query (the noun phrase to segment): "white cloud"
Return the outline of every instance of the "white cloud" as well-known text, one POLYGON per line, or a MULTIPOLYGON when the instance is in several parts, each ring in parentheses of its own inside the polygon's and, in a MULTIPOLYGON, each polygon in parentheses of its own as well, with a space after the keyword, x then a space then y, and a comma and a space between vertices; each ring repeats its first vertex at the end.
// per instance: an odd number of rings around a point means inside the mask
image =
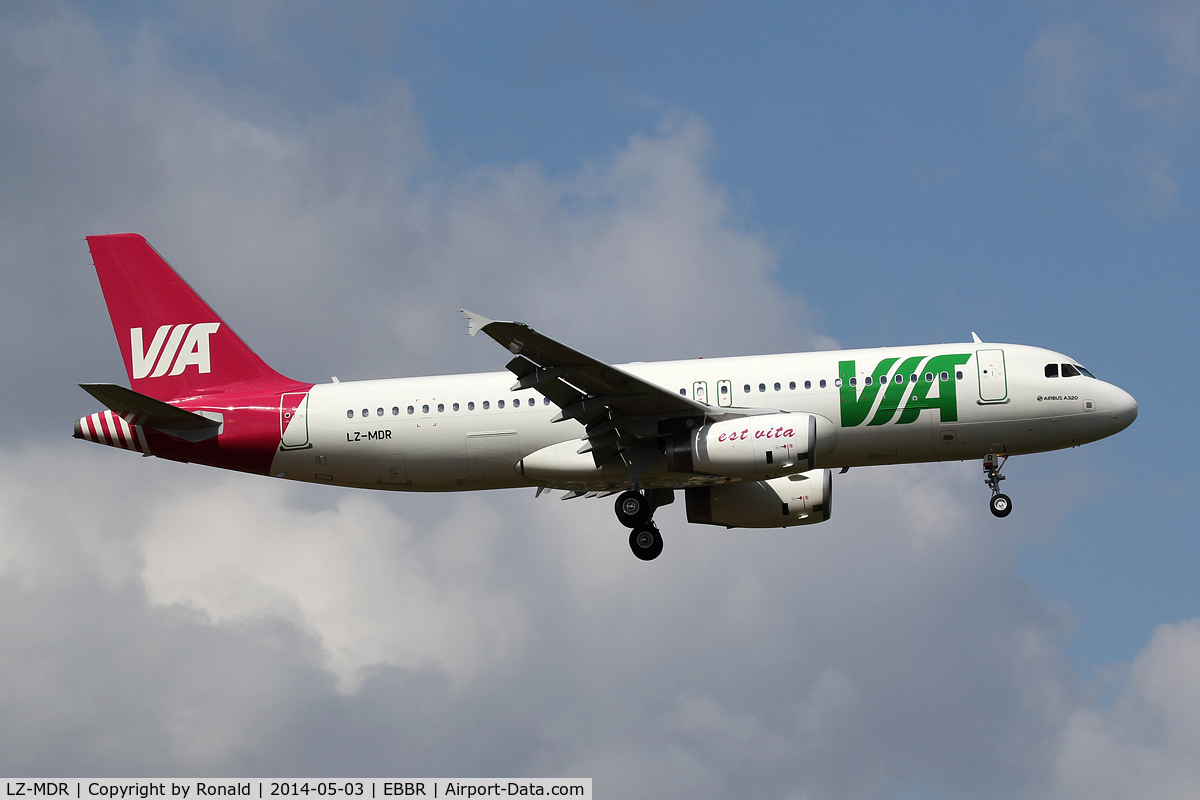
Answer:
POLYGON ((220 623, 278 617, 317 636, 327 664, 345 690, 360 688, 364 669, 380 664, 416 669, 433 664, 457 684, 506 666, 514 660, 530 634, 525 598, 511 587, 494 585, 497 576, 491 572, 500 543, 496 511, 475 497, 452 499, 449 513, 422 531, 375 498, 358 493, 341 493, 334 508, 312 511, 291 506, 284 487, 259 481, 222 482, 183 493, 175 492, 152 505, 140 541, 146 563, 142 575, 150 601, 156 604, 182 603, 201 610, 207 619, 220 623))
POLYGON ((1065 118, 1076 126, 1085 127, 1090 121, 1089 106, 1096 88, 1097 72, 1103 61, 1101 40, 1078 22, 1062 22, 1049 25, 1041 30, 1026 55, 1025 62, 1028 78, 1028 100, 1034 112, 1041 119, 1065 118))
POLYGON ((1056 750, 1051 781, 1044 796, 1098 800, 1130 797, 1181 798, 1195 796, 1200 786, 1200 620, 1159 626, 1149 644, 1140 652, 1116 687, 1116 696, 1110 707, 1085 706, 1074 710, 1065 723, 1056 750))

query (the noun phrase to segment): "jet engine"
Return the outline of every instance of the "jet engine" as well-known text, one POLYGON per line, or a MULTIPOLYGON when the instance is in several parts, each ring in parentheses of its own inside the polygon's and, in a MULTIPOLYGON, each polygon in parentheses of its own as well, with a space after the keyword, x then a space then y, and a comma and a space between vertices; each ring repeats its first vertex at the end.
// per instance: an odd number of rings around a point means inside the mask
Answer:
POLYGON ((837 441, 837 427, 826 418, 817 414, 804 413, 784 414, 780 413, 745 417, 708 424, 694 430, 677 433, 667 443, 666 458, 669 469, 674 472, 697 473, 730 477, 756 477, 815 469, 818 461, 833 451, 837 441))
POLYGON ((826 468, 763 481, 719 484, 709 487, 689 488, 685 490, 685 502, 688 521, 692 523, 722 525, 727 527, 752 528, 786 527, 818 523, 829 519, 831 513, 832 473, 826 468))

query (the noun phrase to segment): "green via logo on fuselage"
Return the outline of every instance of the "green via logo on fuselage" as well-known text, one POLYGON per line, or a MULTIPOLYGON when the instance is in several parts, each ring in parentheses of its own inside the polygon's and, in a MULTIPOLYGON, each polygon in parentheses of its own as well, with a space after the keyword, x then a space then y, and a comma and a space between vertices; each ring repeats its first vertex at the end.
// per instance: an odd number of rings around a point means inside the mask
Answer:
POLYGON ((894 376, 889 379, 893 367, 900 359, 895 357, 883 359, 863 382, 861 395, 851 381, 857 382, 856 361, 839 361, 841 423, 842 427, 854 427, 863 423, 870 414, 881 388, 885 390, 883 397, 868 426, 888 424, 900 410, 896 424, 908 424, 916 421, 923 409, 939 409, 941 423, 957 421, 956 368, 970 360, 970 354, 950 354, 931 357, 922 367, 925 356, 907 357, 894 371, 894 376), (937 397, 928 397, 935 380, 938 386, 937 397))

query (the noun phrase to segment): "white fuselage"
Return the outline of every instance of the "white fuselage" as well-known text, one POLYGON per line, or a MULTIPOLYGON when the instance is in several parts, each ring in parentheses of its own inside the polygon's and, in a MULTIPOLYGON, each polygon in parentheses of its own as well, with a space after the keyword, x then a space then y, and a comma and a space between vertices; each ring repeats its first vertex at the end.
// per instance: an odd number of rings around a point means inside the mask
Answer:
MULTIPOLYGON (((667 389, 718 407, 767 409, 823 415, 837 427, 837 445, 817 466, 827 468, 983 458, 986 453, 1019 454, 1071 447, 1106 437, 1126 427, 1136 415, 1136 402, 1120 388, 1088 376, 1046 377, 1046 364, 1076 364, 1073 359, 1045 349, 1019 345, 975 343, 786 354, 619 365, 624 370, 667 389), (928 370, 950 362, 952 369, 928 370)), ((448 491, 544 485, 578 488, 577 483, 528 479, 515 466, 523 457, 557 443, 580 440, 585 431, 576 421, 550 422, 559 410, 534 390, 510 391, 514 378, 507 371, 315 385, 293 419, 281 422, 285 439, 272 464, 272 474, 290 479, 378 489, 417 491, 448 491)), ((622 488, 619 481, 599 480, 588 489, 622 488)), ((672 485, 671 476, 659 471, 658 485, 672 485)))

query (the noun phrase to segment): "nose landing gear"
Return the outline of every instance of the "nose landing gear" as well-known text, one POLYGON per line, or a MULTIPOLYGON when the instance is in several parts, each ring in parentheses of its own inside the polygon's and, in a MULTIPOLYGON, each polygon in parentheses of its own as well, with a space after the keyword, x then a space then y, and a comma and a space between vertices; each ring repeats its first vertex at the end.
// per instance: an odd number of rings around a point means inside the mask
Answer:
POLYGON ((652 520, 653 513, 657 506, 668 503, 673 499, 670 490, 650 490, 650 496, 635 489, 623 492, 618 497, 615 504, 616 515, 621 524, 632 529, 629 538, 630 548, 636 557, 645 561, 653 560, 661 554, 663 547, 663 540, 660 532, 652 520))
POLYGON ((1007 495, 1000 492, 998 484, 1006 478, 1000 472, 1008 457, 1007 455, 1000 456, 990 453, 984 456, 983 469, 985 473, 985 484, 992 490, 992 496, 989 505, 992 514, 998 518, 1006 517, 1012 512, 1012 501, 1007 495))

